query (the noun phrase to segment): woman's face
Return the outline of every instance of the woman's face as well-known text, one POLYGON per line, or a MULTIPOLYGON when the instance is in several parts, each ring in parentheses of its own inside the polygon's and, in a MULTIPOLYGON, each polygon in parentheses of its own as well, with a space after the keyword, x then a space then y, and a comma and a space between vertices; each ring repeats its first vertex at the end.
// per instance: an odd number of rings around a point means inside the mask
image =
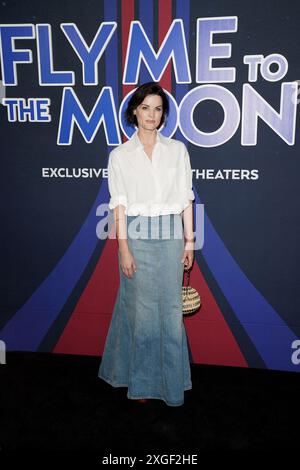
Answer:
POLYGON ((159 127, 163 112, 162 100, 161 96, 157 95, 147 95, 144 99, 142 103, 133 111, 136 116, 139 128, 143 128, 147 130, 153 130, 159 127))

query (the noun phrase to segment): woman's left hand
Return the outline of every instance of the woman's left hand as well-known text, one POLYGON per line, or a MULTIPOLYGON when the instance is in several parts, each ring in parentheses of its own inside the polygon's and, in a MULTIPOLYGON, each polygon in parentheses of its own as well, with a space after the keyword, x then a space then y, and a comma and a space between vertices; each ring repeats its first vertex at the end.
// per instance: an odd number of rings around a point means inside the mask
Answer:
POLYGON ((183 253, 183 255, 181 261, 183 263, 186 270, 189 270, 192 266, 194 258, 194 250, 192 249, 185 249, 183 253))

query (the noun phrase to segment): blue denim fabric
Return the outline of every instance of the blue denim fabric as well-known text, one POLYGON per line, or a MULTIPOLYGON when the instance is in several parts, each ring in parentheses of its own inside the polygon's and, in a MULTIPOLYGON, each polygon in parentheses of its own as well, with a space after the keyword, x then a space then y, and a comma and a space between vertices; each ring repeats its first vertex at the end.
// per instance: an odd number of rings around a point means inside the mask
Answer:
POLYGON ((171 217, 163 215, 153 217, 141 216, 127 216, 128 246, 135 259, 137 269, 132 278, 127 278, 122 271, 120 265, 120 255, 118 251, 120 282, 119 288, 100 366, 98 376, 115 387, 128 387, 127 397, 130 399, 145 398, 163 399, 169 406, 178 406, 184 404, 184 391, 192 388, 191 375, 186 333, 182 312, 182 282, 184 265, 181 261, 184 245, 182 222, 180 214, 171 214, 171 217), (135 223, 140 219, 140 235, 131 238, 129 225, 132 221, 135 223), (154 234, 159 235, 155 238, 151 237, 151 227, 154 234))

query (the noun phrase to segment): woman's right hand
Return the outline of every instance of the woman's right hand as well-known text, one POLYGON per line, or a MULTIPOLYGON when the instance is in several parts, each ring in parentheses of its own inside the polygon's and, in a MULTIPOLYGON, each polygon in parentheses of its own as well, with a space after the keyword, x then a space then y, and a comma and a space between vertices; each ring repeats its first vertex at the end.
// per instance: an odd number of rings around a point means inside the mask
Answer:
POLYGON ((121 257, 120 264, 122 271, 126 277, 131 278, 132 278, 134 273, 137 270, 134 258, 129 249, 127 250, 122 250, 120 253, 121 257))

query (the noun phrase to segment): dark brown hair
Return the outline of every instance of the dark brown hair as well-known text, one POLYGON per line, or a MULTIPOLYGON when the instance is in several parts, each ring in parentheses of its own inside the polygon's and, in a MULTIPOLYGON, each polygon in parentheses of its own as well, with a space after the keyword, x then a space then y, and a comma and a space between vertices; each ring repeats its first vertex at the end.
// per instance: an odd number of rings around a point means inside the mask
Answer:
POLYGON ((160 128, 165 121, 167 116, 169 112, 169 103, 168 98, 162 87, 156 82, 147 82, 137 88, 131 97, 128 103, 127 108, 125 111, 125 118, 127 123, 132 126, 138 126, 138 124, 136 116, 133 112, 143 101, 146 96, 152 94, 161 96, 162 100, 163 113, 158 128, 160 128))

